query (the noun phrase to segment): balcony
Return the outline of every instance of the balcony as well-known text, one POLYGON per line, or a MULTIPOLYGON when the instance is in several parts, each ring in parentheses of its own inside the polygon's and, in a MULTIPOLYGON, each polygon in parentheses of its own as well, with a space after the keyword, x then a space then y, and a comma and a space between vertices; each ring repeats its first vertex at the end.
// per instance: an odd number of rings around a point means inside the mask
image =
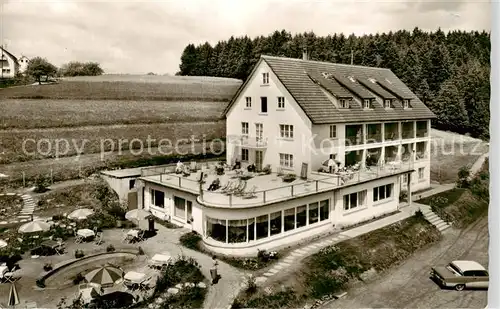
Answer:
POLYGON ((384 156, 384 160, 386 163, 389 162, 393 162, 397 160, 398 152, 398 147, 396 146, 387 146, 386 148, 385 146, 384 156))
POLYGON ((157 169, 160 174, 143 176, 144 180, 199 195, 197 201, 208 206, 222 208, 244 208, 260 206, 306 196, 335 189, 386 176, 393 175, 412 170, 413 166, 409 163, 402 163, 398 165, 383 167, 377 166, 368 170, 349 170, 335 174, 319 173, 314 172, 309 175, 307 180, 298 179, 290 183, 283 182, 276 173, 265 175, 254 174, 250 179, 245 180, 244 192, 253 192, 249 195, 225 193, 220 189, 208 192, 208 188, 214 179, 219 178, 222 186, 232 182, 240 181, 234 171, 227 172, 222 176, 214 174, 212 167, 202 171, 207 175, 202 184, 198 183, 199 173, 193 173, 186 177, 172 172, 175 167, 170 167, 170 172, 166 169, 157 169))
POLYGON ((378 143, 382 142, 381 128, 381 124, 368 124, 367 127, 366 143, 378 143))
POLYGON ((417 129, 416 133, 416 137, 419 138, 427 137, 429 136, 428 131, 427 129, 417 129))
POLYGON ((227 142, 234 144, 247 148, 252 148, 257 149, 262 148, 266 148, 268 144, 268 142, 267 138, 259 137, 255 136, 241 135, 237 135, 235 136, 228 136, 227 140, 229 141, 227 142))
POLYGON ((427 142, 419 142, 417 143, 416 144, 416 160, 422 160, 427 158, 426 143, 427 142))
POLYGON ((350 146, 359 145, 363 144, 363 140, 361 136, 346 136, 345 142, 345 146, 350 146))
POLYGON ((384 137, 385 141, 390 141, 399 140, 399 136, 398 123, 386 123, 384 126, 384 137))
POLYGON ((363 126, 361 125, 348 125, 346 126, 345 137, 345 145, 348 146, 360 145, 364 143, 363 138, 363 126))
POLYGON ((411 139, 415 138, 414 123, 412 122, 406 122, 402 123, 402 138, 405 139, 411 139))

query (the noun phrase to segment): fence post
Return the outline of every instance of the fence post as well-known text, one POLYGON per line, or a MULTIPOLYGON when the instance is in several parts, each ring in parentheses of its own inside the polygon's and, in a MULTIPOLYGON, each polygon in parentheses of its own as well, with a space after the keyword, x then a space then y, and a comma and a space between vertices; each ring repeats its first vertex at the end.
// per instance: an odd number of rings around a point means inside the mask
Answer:
POLYGON ((23 185, 23 187, 26 187, 25 174, 24 170, 22 173, 23 185))
POLYGON ((316 193, 318 190, 318 180, 315 181, 316 193))

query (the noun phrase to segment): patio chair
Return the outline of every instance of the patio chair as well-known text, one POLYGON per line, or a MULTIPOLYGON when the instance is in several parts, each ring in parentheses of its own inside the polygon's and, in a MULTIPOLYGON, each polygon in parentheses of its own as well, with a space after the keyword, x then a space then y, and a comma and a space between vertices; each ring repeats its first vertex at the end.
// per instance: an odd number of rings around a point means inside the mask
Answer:
POLYGON ((3 281, 7 283, 7 282, 9 283, 13 283, 15 282, 17 278, 14 276, 14 272, 12 271, 8 271, 10 272, 6 272, 3 276, 3 281))
POLYGON ((103 243, 103 232, 97 232, 96 235, 94 243, 97 245, 99 245, 103 243))
POLYGON ((79 235, 78 234, 76 230, 75 231, 75 243, 78 244, 82 243, 84 239, 83 236, 79 235))
POLYGON ((255 192, 257 188, 258 187, 254 186, 252 188, 245 192, 243 192, 242 197, 246 199, 248 199, 256 197, 256 196, 255 192))
POLYGON ((239 181, 235 181, 231 187, 224 191, 224 192, 226 195, 230 195, 236 192, 240 189, 242 185, 242 181, 241 180, 239 181))
POLYGON ((144 280, 143 281, 139 283, 139 290, 144 291, 146 291, 152 288, 153 286, 152 282, 153 280, 153 276, 150 276, 144 280))
POLYGON ((231 182, 228 181, 225 185, 220 187, 219 190, 223 191, 227 189, 229 186, 231 182))
POLYGON ((242 181, 242 184, 231 193, 234 195, 239 196, 243 194, 245 189, 246 189, 247 185, 247 182, 246 181, 242 181))
POLYGON ((237 189, 237 182, 233 181, 230 181, 226 187, 222 190, 220 190, 224 193, 230 192, 231 191, 235 189, 236 187, 237 189))

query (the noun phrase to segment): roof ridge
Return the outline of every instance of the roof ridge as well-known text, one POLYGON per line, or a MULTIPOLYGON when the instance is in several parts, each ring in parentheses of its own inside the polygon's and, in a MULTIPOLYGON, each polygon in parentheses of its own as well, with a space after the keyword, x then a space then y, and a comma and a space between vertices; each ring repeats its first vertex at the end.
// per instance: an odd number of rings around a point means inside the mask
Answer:
POLYGON ((281 59, 300 62, 308 62, 326 64, 342 66, 351 67, 355 67, 371 69, 378 70, 390 71, 393 72, 388 68, 374 67, 359 65, 355 65, 338 63, 325 61, 311 60, 305 60, 298 58, 285 57, 268 55, 261 54, 261 58, 268 58, 281 59))

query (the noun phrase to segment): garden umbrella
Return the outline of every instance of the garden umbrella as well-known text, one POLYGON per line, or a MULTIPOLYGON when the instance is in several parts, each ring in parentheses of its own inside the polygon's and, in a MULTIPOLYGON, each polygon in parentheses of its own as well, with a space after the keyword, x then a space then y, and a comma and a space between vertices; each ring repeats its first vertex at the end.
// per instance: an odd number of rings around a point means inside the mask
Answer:
POLYGON ((81 220, 85 219, 89 216, 93 214, 95 212, 91 209, 83 208, 82 209, 78 209, 72 212, 68 215, 68 218, 72 219, 81 220))
POLYGON ((8 245, 6 241, 5 243, 5 241, 0 239, 0 249, 3 248, 7 247, 8 245))
POLYGON ((12 282, 9 293, 8 305, 9 307, 13 307, 19 304, 20 303, 18 294, 17 289, 14 282, 13 284, 12 282))
POLYGON ((151 213, 143 209, 136 209, 129 211, 125 214, 125 218, 129 220, 134 221, 134 220, 139 221, 144 220, 151 215, 151 213))
POLYGON ((106 266, 100 267, 93 270, 86 274, 85 277, 86 281, 90 283, 95 283, 99 284, 103 286, 108 285, 113 285, 117 280, 122 279, 123 271, 115 266, 107 265, 106 266))
POLYGON ((36 232, 47 231, 50 229, 50 225, 48 223, 41 221, 33 221, 22 225, 19 229, 18 231, 21 233, 32 233, 36 232))

